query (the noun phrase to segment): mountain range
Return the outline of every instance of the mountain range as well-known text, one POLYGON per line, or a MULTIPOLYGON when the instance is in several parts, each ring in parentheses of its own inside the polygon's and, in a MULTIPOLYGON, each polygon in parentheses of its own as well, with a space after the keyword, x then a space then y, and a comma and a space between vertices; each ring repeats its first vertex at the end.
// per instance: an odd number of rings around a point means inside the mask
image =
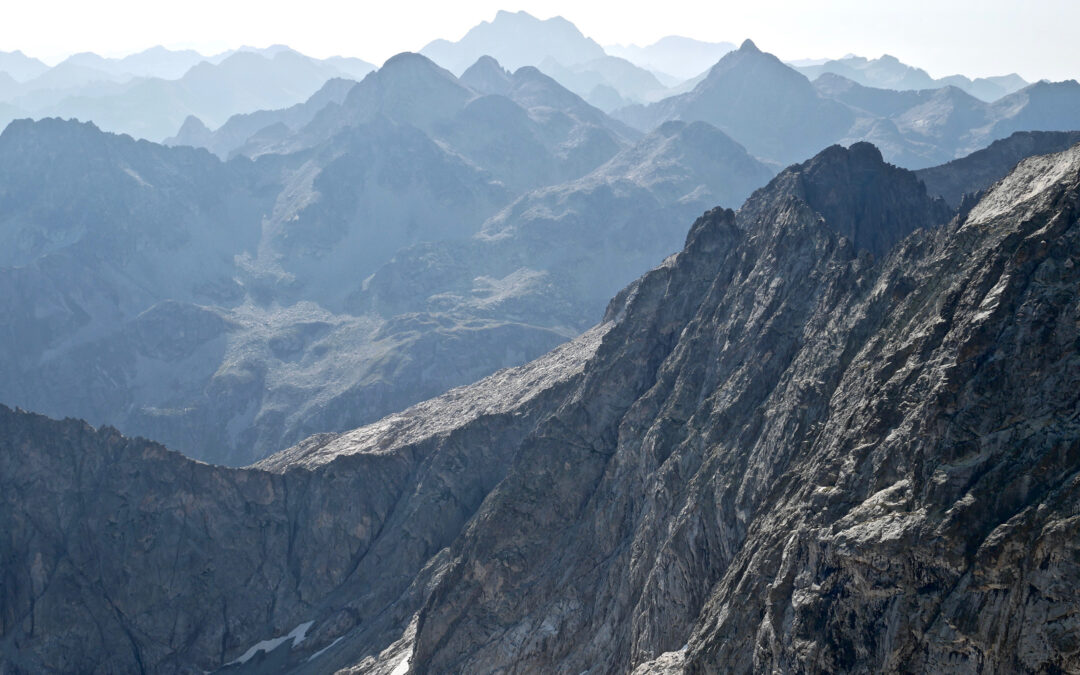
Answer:
POLYGON ((662 77, 673 78, 666 83, 672 85, 695 78, 709 69, 727 53, 736 49, 737 45, 729 42, 706 42, 680 36, 667 36, 649 45, 643 47, 635 45, 614 45, 605 47, 605 51, 613 56, 623 58, 642 67, 658 73, 662 77))
POLYGON ((1008 75, 973 79, 958 75, 934 79, 925 70, 904 64, 895 57, 886 54, 877 59, 851 56, 814 65, 799 66, 795 67, 810 79, 814 80, 826 73, 842 76, 864 86, 896 90, 923 90, 953 86, 986 102, 991 102, 1025 87, 1030 84, 1014 73, 1008 75))
MULTIPOLYGON (((230 117, 299 105, 332 78, 360 80, 375 67, 361 59, 337 57, 322 60, 301 56, 281 44, 260 49, 245 47, 206 57, 190 50, 170 50, 159 46, 121 58, 105 58, 92 53, 75 54, 52 68, 19 52, 0 53, 0 127, 15 118, 58 116, 92 121, 102 129, 157 141, 218 130, 230 117)), ((691 93, 724 55, 734 50, 733 43, 706 42, 670 35, 649 46, 601 46, 561 16, 542 20, 524 12, 499 11, 491 22, 482 22, 457 41, 435 40, 420 51, 458 76, 483 56, 490 56, 513 71, 525 66, 534 66, 594 106, 608 113, 631 107, 618 117, 639 121, 650 130, 656 126, 655 116, 631 110, 634 105, 652 104, 691 93)), ((1023 89, 1028 84, 1015 75, 972 80, 958 75, 933 80, 926 72, 887 56, 872 60, 854 56, 794 67, 814 81, 824 75, 839 75, 860 85, 896 91, 956 87, 988 103, 1023 89)), ((891 127, 869 139, 881 145, 892 161, 924 166, 955 158, 909 150, 892 154, 891 127)), ((821 145, 808 144, 779 164, 804 156, 821 145)), ((966 153, 986 144, 978 142, 964 149, 966 153)), ((851 142, 862 136, 828 139, 851 142)))
POLYGON ((1080 148, 1025 159, 979 198, 954 213, 911 172, 887 164, 874 146, 831 147, 783 171, 734 211, 713 208, 695 221, 681 251, 615 294, 598 326, 531 363, 501 372, 345 434, 320 434, 244 470, 206 465, 111 430, 0 407, 0 518, 5 534, 0 657, 12 671, 226 670, 230 672, 465 672, 497 670, 634 673, 917 670, 1072 671, 1079 665, 1074 635, 1079 445, 1075 411, 1080 365, 1077 310, 1080 148))
POLYGON ((787 63, 757 48, 668 37, 648 47, 602 47, 565 20, 502 11, 461 38, 394 55, 378 68, 354 58, 311 59, 282 45, 203 55, 157 48, 116 60, 80 53, 53 67, 14 51, 0 56, 0 151, 0 675, 60 673, 562 673, 619 674, 887 672, 1080 673, 1080 87, 1080 83, 933 77, 890 58, 787 63))
MULTIPOLYGON (((766 182, 795 151, 839 137, 853 143, 871 109, 878 121, 864 136, 883 137, 879 126, 952 93, 980 111, 987 105, 954 89, 907 93, 852 87, 832 95, 750 43, 727 55, 691 93, 656 105, 676 119, 642 133, 604 114, 532 66, 511 73, 490 57, 481 57, 458 78, 418 54, 399 54, 358 83, 332 79, 301 105, 235 116, 214 132, 192 117, 170 144, 204 146, 224 161, 177 146, 175 152, 101 133, 96 127, 55 121, 14 124, 3 136, 6 259, 0 261, 8 287, 9 354, 0 401, 50 414, 75 416, 160 440, 196 458, 245 465, 314 433, 345 430, 539 355, 591 326, 611 294, 681 245, 681 224, 717 204, 734 207, 766 182), (182 255, 168 256, 162 240, 191 228, 205 228, 205 236, 184 235, 182 255), (191 182, 194 169, 214 184, 191 182), (77 220, 64 209, 79 203, 77 220), (150 237, 143 246, 127 232, 150 237)), ((1063 149, 1068 137, 1059 135, 1026 148, 1018 139, 1006 158, 973 162, 984 175, 978 178, 962 166, 943 169, 927 182, 956 209, 963 194, 985 188, 1028 153, 1063 149)), ((1063 106, 1040 89, 1067 85, 1038 84, 1002 101, 1008 114, 979 138, 1002 135, 1063 106)), ((961 154, 958 126, 945 119, 938 138, 913 144, 914 132, 883 149, 926 147, 948 161, 961 154)), ((262 59, 259 54, 239 53, 225 59, 262 59)))
MULTIPOLYGON (((122 59, 107 59, 88 53, 74 55, 51 69, 44 70, 20 82, 13 74, 6 83, 0 74, 0 99, 7 109, 0 114, 0 128, 14 118, 55 116, 92 121, 102 129, 158 141, 175 134, 187 116, 194 116, 214 127, 223 125, 231 115, 283 107, 306 100, 332 78, 360 79, 374 68, 360 59, 313 59, 279 45, 263 50, 244 49, 207 59, 192 51, 176 52, 157 47, 122 59)), ((24 75, 36 72, 16 64, 13 71, 24 75)), ((12 59, 10 55, 0 61, 0 72, 12 59)))
POLYGON ((724 56, 691 91, 647 105, 632 105, 617 111, 612 116, 640 129, 649 129, 666 120, 705 121, 715 125, 762 159, 782 166, 831 143, 852 143, 863 139, 876 143, 889 161, 915 170, 962 157, 1014 132, 1031 130, 1064 131, 1080 128, 1080 84, 1073 80, 1056 83, 1038 82, 988 104, 952 86, 914 91, 870 88, 829 72, 812 82, 774 56, 761 51, 748 40, 739 49, 724 56))
POLYGON ((299 128, 244 141, 254 160, 239 154, 227 163, 187 147, 167 148, 104 133, 90 125, 56 120, 14 123, 0 136, 8 259, 1 261, 7 286, 10 354, 0 400, 59 415, 74 415, 166 441, 190 455, 225 463, 247 463, 316 432, 348 429, 507 366, 523 363, 588 328, 612 293, 680 245, 682 222, 717 203, 736 205, 773 173, 709 125, 672 123, 644 137, 605 116, 532 67, 509 73, 487 58, 458 79, 417 54, 396 58, 314 114, 292 116, 299 128), (70 220, 65 204, 81 203, 79 220, 70 220))

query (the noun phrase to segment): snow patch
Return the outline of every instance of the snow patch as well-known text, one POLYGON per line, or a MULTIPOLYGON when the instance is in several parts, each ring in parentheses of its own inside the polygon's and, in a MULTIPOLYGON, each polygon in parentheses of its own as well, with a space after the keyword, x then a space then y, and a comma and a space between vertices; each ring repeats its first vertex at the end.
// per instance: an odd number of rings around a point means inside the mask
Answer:
POLYGON ((313 626, 314 621, 309 621, 299 625, 286 635, 268 640, 261 641, 250 648, 236 660, 235 660, 224 665, 228 666, 246 663, 257 654, 261 651, 271 652, 286 641, 292 639, 292 646, 289 648, 294 648, 303 642, 309 629, 313 626))
POLYGON ((414 650, 410 648, 410 650, 391 672, 390 675, 406 675, 408 672, 410 663, 414 650))
POLYGON ((339 643, 345 636, 343 635, 334 640, 330 644, 316 652, 308 657, 307 661, 310 662, 316 659, 339 643))

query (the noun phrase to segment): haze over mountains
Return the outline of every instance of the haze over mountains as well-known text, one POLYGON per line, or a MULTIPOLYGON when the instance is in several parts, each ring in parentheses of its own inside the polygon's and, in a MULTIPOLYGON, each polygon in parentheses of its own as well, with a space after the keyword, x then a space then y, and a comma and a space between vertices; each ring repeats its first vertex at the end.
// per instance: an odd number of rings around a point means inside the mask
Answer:
POLYGON ((646 47, 603 48, 566 21, 502 11, 455 42, 440 40, 374 67, 355 58, 312 59, 281 45, 204 56, 155 48, 120 60, 79 53, 53 68, 17 52, 0 54, 0 112, 62 111, 42 119, 15 119, 0 131, 0 516, 0 672, 426 673, 1080 672, 1080 84, 1011 78, 937 79, 894 60, 849 58, 795 68, 747 40, 739 46, 669 37, 646 47))
POLYGON ((991 102, 1021 89, 1029 84, 1015 73, 996 77, 970 79, 961 75, 956 75, 935 79, 924 70, 904 64, 894 57, 886 54, 877 59, 851 56, 836 60, 830 60, 818 65, 800 66, 796 68, 810 79, 815 80, 825 73, 839 75, 864 86, 898 90, 919 90, 940 88, 952 86, 987 102, 991 102))
MULTIPOLYGON (((279 44, 263 49, 246 47, 206 57, 192 50, 170 50, 159 46, 121 58, 105 58, 92 53, 74 54, 52 68, 19 52, 0 52, 0 127, 15 118, 57 116, 92 121, 103 129, 159 142, 176 135, 189 116, 214 132, 231 116, 300 104, 333 77, 360 81, 374 66, 358 58, 333 57, 323 60, 302 56, 279 44)), ((607 113, 629 105, 650 103, 690 91, 721 58, 736 47, 729 42, 704 42, 672 35, 643 48, 634 45, 602 47, 560 16, 542 21, 524 12, 498 12, 492 21, 479 24, 458 41, 436 40, 419 51, 458 76, 485 54, 511 70, 532 65, 607 113)), ((887 56, 875 60, 853 57, 798 68, 812 80, 825 73, 839 74, 865 86, 904 90, 957 87, 987 102, 1022 89, 1027 83, 1015 75, 972 80, 959 75, 937 79, 887 56)))
MULTIPOLYGON (((157 47, 122 59, 105 59, 93 54, 76 54, 54 67, 36 73, 31 67, 15 64, 6 85, 0 74, 0 98, 6 107, 0 125, 20 117, 31 116, 38 118, 52 116, 92 121, 102 129, 158 141, 175 134, 189 114, 197 117, 216 128, 234 114, 287 106, 307 99, 331 78, 360 79, 374 67, 358 59, 312 59, 281 46, 262 50, 245 49, 207 59, 192 51, 176 52, 157 47)), ((17 61, 7 54, 0 62, 0 72, 6 63, 17 61)))
MULTIPOLYGON (((5 242, 12 360, 0 389, 0 401, 55 415, 72 415, 154 438, 197 458, 247 464, 315 432, 347 430, 502 368, 523 363, 588 328, 618 289, 680 246, 684 223, 713 205, 736 206, 786 163, 831 143, 872 139, 890 161, 916 169, 950 161, 1016 130, 1080 128, 1076 83, 1039 83, 989 105, 954 88, 914 91, 871 89, 829 73, 814 82, 748 42, 719 61, 689 92, 608 116, 531 65, 511 72, 492 56, 482 55, 457 78, 420 54, 401 54, 357 82, 335 76, 300 104, 234 115, 213 131, 199 116, 187 115, 169 145, 205 147, 227 163, 177 147, 176 153, 100 133, 98 127, 54 121, 11 125, 0 146, 8 172, 5 242), (131 247, 123 233, 145 231, 142 218, 183 230, 196 225, 217 238, 186 237, 183 256, 152 252, 161 242, 131 247), (43 155, 95 157, 94 176, 81 164, 26 162, 43 155), (213 179, 213 186, 185 178, 194 169, 213 179), (68 203, 83 203, 75 221, 62 209, 68 203), (61 266, 68 271, 60 282, 49 275, 61 266), (169 335, 190 322, 178 342, 169 335)), ((196 84, 262 67, 296 66, 297 82, 316 83, 330 68, 281 47, 200 63, 177 81, 145 80, 131 90, 196 84)), ((531 42, 590 57, 597 47, 567 22, 503 13, 459 42, 439 46, 448 53, 476 50, 509 26, 566 38, 531 42)), ((984 188, 1012 166, 995 159, 979 178, 963 167, 945 170, 934 184, 956 206, 963 192, 984 188)), ((175 119, 186 106, 161 98, 161 116, 175 119)), ((1036 146, 1045 151, 1067 148, 1067 137, 1055 136, 1036 146)))

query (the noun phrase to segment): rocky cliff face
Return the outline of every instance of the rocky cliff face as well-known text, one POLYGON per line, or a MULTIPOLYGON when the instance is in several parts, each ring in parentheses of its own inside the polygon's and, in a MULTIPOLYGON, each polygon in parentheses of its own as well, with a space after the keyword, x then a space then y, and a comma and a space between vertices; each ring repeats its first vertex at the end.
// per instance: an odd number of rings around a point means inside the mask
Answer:
POLYGON ((545 357, 346 435, 316 437, 249 470, 229 470, 192 463, 154 446, 81 426, 3 411, 3 525, 7 535, 0 652, 11 671, 59 667, 107 670, 267 669, 302 672, 614 672, 1073 671, 1078 669, 1080 462, 1080 305, 1080 150, 1026 160, 975 205, 953 220, 914 176, 883 163, 872 147, 832 148, 778 176, 736 212, 715 209, 696 221, 682 250, 615 297, 601 326, 545 357), (69 597, 81 597, 86 616, 62 609, 69 597), (92 645, 76 652, 59 647, 79 640, 92 645), (153 599, 180 598, 179 609, 153 599))
MULTIPOLYGON (((655 658, 649 668, 676 672, 890 670, 1070 670, 1077 669, 1075 563, 1078 439, 1076 273, 1079 151, 1027 161, 964 219, 906 237, 877 266, 835 231, 810 201, 762 189, 737 215, 702 220, 674 266, 644 277, 637 306, 646 307, 649 283, 672 283, 653 315, 678 338, 651 341, 656 348, 627 381, 619 357, 587 372, 578 394, 540 431, 452 551, 455 560, 420 616, 415 656, 418 673, 490 668, 622 672, 655 658), (705 284, 674 283, 694 261, 716 263, 705 284), (608 378, 637 386, 637 392, 614 404, 607 392, 618 389, 608 378), (719 251, 695 255, 694 242, 723 241, 719 251)), ((625 347, 604 341, 595 362, 625 347)))
POLYGON ((943 197, 950 205, 959 206, 966 195, 974 196, 987 189, 1010 173, 1021 160, 1031 156, 1061 152, 1080 142, 1080 131, 1029 131, 1015 133, 967 156, 941 165, 914 172, 926 185, 929 193, 943 197))

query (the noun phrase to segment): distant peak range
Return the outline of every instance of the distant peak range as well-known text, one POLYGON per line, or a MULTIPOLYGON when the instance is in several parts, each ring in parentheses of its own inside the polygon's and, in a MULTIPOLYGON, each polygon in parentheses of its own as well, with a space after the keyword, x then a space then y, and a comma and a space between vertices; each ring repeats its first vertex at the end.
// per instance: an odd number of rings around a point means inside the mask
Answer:
POLYGON ((667 36, 647 46, 642 47, 635 45, 613 45, 604 47, 609 54, 626 59, 644 68, 683 80, 688 80, 700 75, 713 65, 725 54, 735 49, 736 45, 730 42, 707 42, 679 36, 667 36))
MULTIPOLYGON (((534 151, 549 159, 535 164, 548 167, 544 175, 555 182, 579 176, 596 167, 596 152, 610 156, 643 134, 609 117, 534 67, 527 66, 510 73, 489 55, 481 58, 459 78, 418 53, 403 53, 393 57, 357 84, 332 81, 305 103, 282 110, 235 116, 216 131, 192 119, 185 122, 182 133, 166 142, 172 145, 189 144, 210 148, 222 158, 238 152, 253 157, 270 153, 287 153, 320 145, 344 129, 382 117, 395 123, 412 125, 441 139, 478 164, 493 169, 495 161, 511 173, 496 174, 511 185, 523 185, 510 175, 522 173, 513 165, 524 166, 517 158, 498 148, 498 135, 483 140, 482 133, 505 134, 512 128, 520 141, 535 145, 534 151), (564 174, 557 164, 573 172, 564 174)), ((533 176, 525 183, 530 187, 540 185, 533 176)))
MULTIPOLYGON (((332 78, 362 79, 374 66, 360 59, 345 57, 312 60, 280 44, 263 48, 243 47, 207 57, 191 50, 172 50, 159 46, 121 58, 105 58, 92 53, 78 53, 52 68, 19 52, 0 53, 0 128, 14 118, 71 117, 91 121, 104 129, 158 141, 175 134, 191 115, 213 130, 231 116, 299 105, 332 78), (213 71, 213 67, 233 66, 228 73, 213 71)), ((710 42, 670 35, 644 47, 615 45, 604 48, 561 16, 541 20, 525 12, 498 12, 491 21, 481 22, 457 41, 434 40, 419 51, 457 76, 487 54, 512 71, 533 66, 595 107, 610 114, 635 105, 656 104, 692 91, 727 54, 739 51, 732 42, 710 42)), ((812 80, 839 75, 863 86, 909 91, 953 86, 986 102, 999 99, 1027 86, 1017 75, 972 79, 958 75, 937 79, 888 55, 875 60, 849 55, 841 59, 813 61, 791 66, 812 80)), ((898 133, 888 125, 867 122, 863 125, 891 159, 913 165, 927 165, 953 158, 922 147, 894 149, 898 133)), ((804 157, 826 144, 803 143, 782 160, 777 152, 760 154, 760 158, 781 164, 804 157)), ((858 140, 863 132, 824 139, 828 142, 858 140)), ((961 153, 983 145, 983 137, 960 148, 961 153)), ((651 131, 653 119, 646 115, 643 131, 651 131)), ((758 51, 751 42, 742 47, 758 51)))
POLYGON ((704 120, 721 129, 761 159, 785 166, 827 145, 868 140, 878 146, 889 161, 910 168, 923 168, 961 157, 1011 133, 1024 130, 1066 131, 1080 128, 1080 86, 1074 81, 1033 84, 988 104, 954 86, 914 91, 871 88, 834 73, 823 73, 814 82, 747 40, 736 50, 725 55, 690 91, 647 105, 628 106, 612 113, 614 117, 645 131, 668 119, 704 120))
POLYGON ((234 114, 281 107, 304 101, 332 78, 360 79, 375 67, 359 59, 336 57, 324 60, 309 58, 281 44, 262 49, 245 47, 208 58, 192 50, 174 51, 157 47, 119 59, 109 59, 90 53, 75 54, 52 68, 18 53, 0 54, 0 128, 14 118, 70 117, 92 121, 102 128, 159 142, 176 131, 190 114, 211 126, 219 126, 234 114))
POLYGON ((1026 87, 1029 83, 1015 73, 1000 76, 971 79, 960 74, 934 79, 925 70, 905 64, 895 57, 886 54, 877 59, 868 59, 864 57, 849 55, 837 60, 828 60, 820 64, 793 66, 813 81, 827 72, 843 76, 862 85, 877 88, 900 90, 921 90, 954 86, 984 101, 990 102, 1026 87))

